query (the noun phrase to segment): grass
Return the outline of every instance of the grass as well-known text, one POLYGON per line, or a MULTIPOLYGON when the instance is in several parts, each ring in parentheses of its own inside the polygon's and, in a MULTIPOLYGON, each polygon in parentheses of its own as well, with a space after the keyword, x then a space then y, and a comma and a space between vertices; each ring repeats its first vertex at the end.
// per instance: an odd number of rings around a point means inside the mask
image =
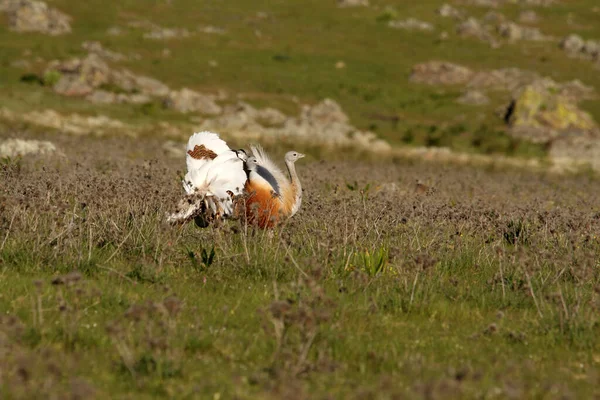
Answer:
POLYGON ((567 180, 551 175, 437 166, 412 162, 309 162, 299 166, 306 191, 304 209, 288 223, 269 233, 235 221, 203 230, 192 224, 174 228, 163 223, 180 194, 177 173, 181 161, 164 158, 151 138, 142 143, 117 138, 103 140, 100 148, 91 139, 61 144, 68 158, 6 160, 3 164, 0 218, 0 281, 2 392, 9 397, 77 395, 80 391, 98 397, 203 397, 237 398, 392 397, 590 397, 598 394, 595 382, 600 354, 598 308, 600 304, 598 261, 598 179, 579 174, 567 180), (434 187, 426 194, 412 191, 417 178, 434 187), (137 156, 126 157, 135 146, 137 156))
MULTIPOLYGON (((204 229, 191 224, 176 228, 164 222, 180 198, 183 158, 170 158, 162 148, 165 138, 161 132, 144 132, 136 139, 116 135, 74 137, 25 124, 0 121, 0 135, 53 141, 61 154, 0 159, 0 397, 5 398, 416 398, 589 398, 599 397, 600 349, 600 233, 599 180, 593 173, 558 175, 496 166, 447 165, 296 143, 289 139, 265 142, 278 161, 292 147, 308 154, 297 166, 305 189, 303 207, 293 219, 272 231, 260 231, 238 219, 204 229)), ((454 36, 455 22, 435 16, 441 1, 408 2, 371 0, 372 7, 339 9, 333 1, 228 1, 226 6, 217 2, 127 0, 115 2, 53 0, 48 3, 73 16, 73 34, 57 37, 11 32, 0 22, 0 104, 17 112, 47 109, 91 115, 102 114, 134 124, 189 122, 189 117, 162 108, 158 101, 149 105, 98 105, 54 94, 46 85, 57 77, 43 73, 47 61, 83 55, 82 41, 97 40, 111 50, 142 57, 111 64, 162 80, 175 90, 184 86, 207 92, 224 89, 258 106, 275 106, 291 116, 298 113, 298 103, 314 103, 327 96, 339 102, 358 128, 369 129, 398 146, 443 146, 466 152, 544 158, 546 148, 510 138, 494 110, 509 99, 507 93, 491 93, 491 105, 473 108, 455 103, 461 88, 424 86, 407 82, 413 64, 439 58, 479 69, 514 67, 533 70, 559 81, 577 79, 599 88, 600 77, 590 62, 568 59, 554 43, 517 43, 491 49, 487 44, 454 36), (189 29, 210 25, 225 29, 225 35, 201 34, 162 42, 143 39, 144 29, 126 27, 131 20, 148 20, 163 26, 189 29), (388 29, 384 19, 413 17, 435 23, 436 34, 388 29), (33 65, 27 71, 10 66, 17 59, 28 59, 33 65), (124 35, 108 36, 106 30, 121 25, 124 35), (450 33, 447 41, 437 39, 443 30, 450 33), (334 68, 342 60, 347 68, 334 68)), ((586 38, 600 38, 593 0, 577 0, 535 9, 542 32, 559 37, 576 31, 586 38), (569 12, 577 25, 565 23, 569 12)), ((600 121, 600 102, 591 99, 581 105, 600 121)), ((515 21, 522 7, 509 4, 500 10, 515 21)), ((482 17, 488 9, 462 5, 472 15, 482 17)))

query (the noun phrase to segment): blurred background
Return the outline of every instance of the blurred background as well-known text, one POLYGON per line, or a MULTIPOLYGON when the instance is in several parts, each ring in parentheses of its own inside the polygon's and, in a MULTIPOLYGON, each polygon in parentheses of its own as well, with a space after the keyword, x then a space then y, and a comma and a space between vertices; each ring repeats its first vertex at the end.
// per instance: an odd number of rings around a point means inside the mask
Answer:
POLYGON ((0 0, 0 136, 14 136, 14 128, 74 135, 150 136, 164 140, 164 151, 176 153, 191 132, 207 129, 240 139, 240 146, 257 139, 279 143, 285 141, 317 148, 322 145, 359 149, 369 153, 409 154, 427 158, 512 157, 526 165, 550 164, 560 169, 581 163, 600 169, 599 133, 600 105, 597 89, 600 84, 600 5, 594 0, 426 0, 417 2, 380 0, 257 1, 127 0, 117 2, 53 0, 49 2, 0 0))

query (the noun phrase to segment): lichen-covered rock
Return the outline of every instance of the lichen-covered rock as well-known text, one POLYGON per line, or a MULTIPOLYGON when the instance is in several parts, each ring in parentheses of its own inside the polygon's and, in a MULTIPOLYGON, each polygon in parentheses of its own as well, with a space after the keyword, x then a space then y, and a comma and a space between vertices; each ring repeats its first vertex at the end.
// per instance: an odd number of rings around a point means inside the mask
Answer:
POLYGON ((554 85, 547 81, 541 80, 526 86, 516 92, 508 108, 505 118, 509 125, 513 135, 535 142, 547 143, 558 137, 574 132, 597 132, 598 128, 592 117, 584 111, 578 108, 576 103, 558 93, 554 85))
POLYGON ((20 32, 40 32, 51 35, 59 35, 71 32, 70 17, 62 12, 50 7, 43 1, 23 0, 6 0, 0 3, 0 11, 3 11, 7 14, 10 28, 15 31, 20 32))
POLYGON ((454 63, 437 61, 432 61, 424 63, 418 64, 413 67, 410 77, 410 82, 423 83, 435 85, 454 85, 465 84, 474 76, 474 72, 468 68, 454 63))
POLYGON ((32 154, 45 154, 55 152, 56 148, 54 144, 48 141, 26 140, 12 138, 14 139, 8 139, 0 142, 0 157, 8 157, 12 158, 32 154))
POLYGON ((196 92, 187 88, 184 88, 178 91, 172 91, 164 101, 165 107, 183 113, 195 112, 206 115, 219 115, 222 111, 221 107, 214 101, 212 97, 196 92))

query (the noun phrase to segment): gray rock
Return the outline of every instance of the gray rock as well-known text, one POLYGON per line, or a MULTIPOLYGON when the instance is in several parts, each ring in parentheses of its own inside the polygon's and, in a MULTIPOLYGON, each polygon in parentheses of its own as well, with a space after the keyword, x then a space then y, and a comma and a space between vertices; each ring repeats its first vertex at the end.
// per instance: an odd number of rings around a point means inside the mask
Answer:
POLYGON ((476 18, 470 17, 465 21, 461 23, 456 27, 456 31, 459 36, 463 37, 471 37, 476 38, 482 41, 495 45, 495 39, 490 33, 476 18))
POLYGON ((45 141, 14 139, 8 139, 0 142, 0 157, 11 157, 11 158, 33 154, 48 154, 56 151, 56 147, 52 142, 45 141))
POLYGON ((389 22, 388 25, 389 27, 399 29, 413 30, 428 31, 434 31, 434 26, 430 23, 411 18, 404 20, 394 20, 389 22))
POLYGON ((446 3, 445 3, 436 11, 438 15, 439 15, 446 18, 454 18, 458 19, 462 18, 464 13, 461 11, 446 3))
POLYGON ((582 50, 582 52, 593 59, 597 58, 600 54, 600 42, 597 42, 593 40, 587 40, 582 50))
POLYGON ((60 74, 60 78, 57 83, 53 86, 54 91, 60 94, 68 96, 82 96, 90 94, 96 88, 109 82, 110 78, 110 68, 101 58, 93 54, 89 54, 85 59, 73 59, 62 62, 58 61, 51 62, 47 68, 45 74, 46 75, 51 71, 55 71, 60 74))
POLYGON ((468 90, 460 97, 457 100, 458 103, 469 105, 484 105, 489 104, 490 100, 484 93, 478 90, 468 90))
POLYGON ((513 22, 507 22, 499 25, 497 29, 499 34, 503 37, 511 41, 523 40, 534 41, 544 41, 550 38, 541 33, 538 28, 528 27, 523 27, 513 22))
POLYGON ((96 41, 86 41, 82 43, 82 48, 89 52, 97 55, 107 60, 112 61, 121 61, 127 59, 128 57, 120 53, 109 50, 103 47, 101 43, 96 41))
POLYGON ((268 127, 280 126, 284 124, 287 118, 287 116, 280 111, 276 109, 268 107, 263 109, 257 110, 255 116, 256 121, 262 125, 268 127))
POLYGON ((575 34, 571 34, 566 37, 561 41, 560 46, 564 50, 569 53, 573 54, 578 53, 584 48, 585 42, 580 36, 575 34))
POLYGON ((432 85, 449 85, 466 84, 474 75, 473 71, 463 66, 447 62, 432 61, 429 62, 418 64, 413 67, 410 77, 411 82, 431 84, 432 85))
POLYGON ((147 39, 160 40, 165 40, 179 38, 186 38, 191 36, 191 33, 187 29, 183 28, 182 29, 178 28, 169 28, 157 27, 146 33, 142 36, 147 39))
POLYGON ((0 11, 4 11, 7 14, 10 28, 15 31, 20 32, 40 32, 51 35, 60 35, 72 32, 70 24, 71 17, 62 12, 50 7, 43 1, 23 0, 3 1, 0 11))
POLYGON ((206 115, 216 115, 221 114, 222 108, 217 104, 214 101, 211 97, 194 91, 187 88, 184 88, 178 91, 172 91, 164 101, 165 107, 171 109, 184 113, 195 112, 206 115))
POLYGON ((348 7, 352 7, 369 6, 369 0, 338 0, 337 3, 338 7, 342 7, 343 8, 348 7))

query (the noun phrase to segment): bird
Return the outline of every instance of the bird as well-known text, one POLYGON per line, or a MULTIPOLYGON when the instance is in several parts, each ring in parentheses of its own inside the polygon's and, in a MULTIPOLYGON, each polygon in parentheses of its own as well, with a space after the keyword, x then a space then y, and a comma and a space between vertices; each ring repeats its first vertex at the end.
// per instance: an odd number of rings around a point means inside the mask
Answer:
POLYGON ((186 160, 187 172, 182 182, 186 195, 178 205, 178 211, 168 216, 167 221, 171 223, 182 223, 194 219, 202 226, 207 226, 212 220, 230 217, 234 212, 234 200, 242 195, 247 178, 244 165, 247 156, 244 150, 232 150, 216 133, 204 131, 195 133, 189 138, 186 149, 186 160))
POLYGON ((251 156, 243 149, 233 150, 215 132, 203 131, 190 136, 186 149, 186 158, 187 172, 182 182, 186 195, 179 203, 176 212, 167 216, 167 221, 172 224, 184 223, 194 219, 200 227, 205 227, 213 222, 229 218, 244 217, 248 222, 261 228, 272 228, 280 222, 296 214, 302 204, 302 188, 295 167, 295 162, 306 155, 295 151, 289 151, 284 158, 288 176, 274 163, 261 146, 256 145, 250 146, 251 156))
POLYGON ((247 194, 246 203, 246 216, 249 221, 261 227, 273 227, 283 218, 291 217, 296 214, 302 204, 302 190, 300 181, 295 168, 295 162, 306 155, 295 151, 287 152, 284 159, 288 171, 289 179, 266 154, 261 146, 251 146, 252 156, 247 158, 246 165, 248 173, 245 189, 247 194))

